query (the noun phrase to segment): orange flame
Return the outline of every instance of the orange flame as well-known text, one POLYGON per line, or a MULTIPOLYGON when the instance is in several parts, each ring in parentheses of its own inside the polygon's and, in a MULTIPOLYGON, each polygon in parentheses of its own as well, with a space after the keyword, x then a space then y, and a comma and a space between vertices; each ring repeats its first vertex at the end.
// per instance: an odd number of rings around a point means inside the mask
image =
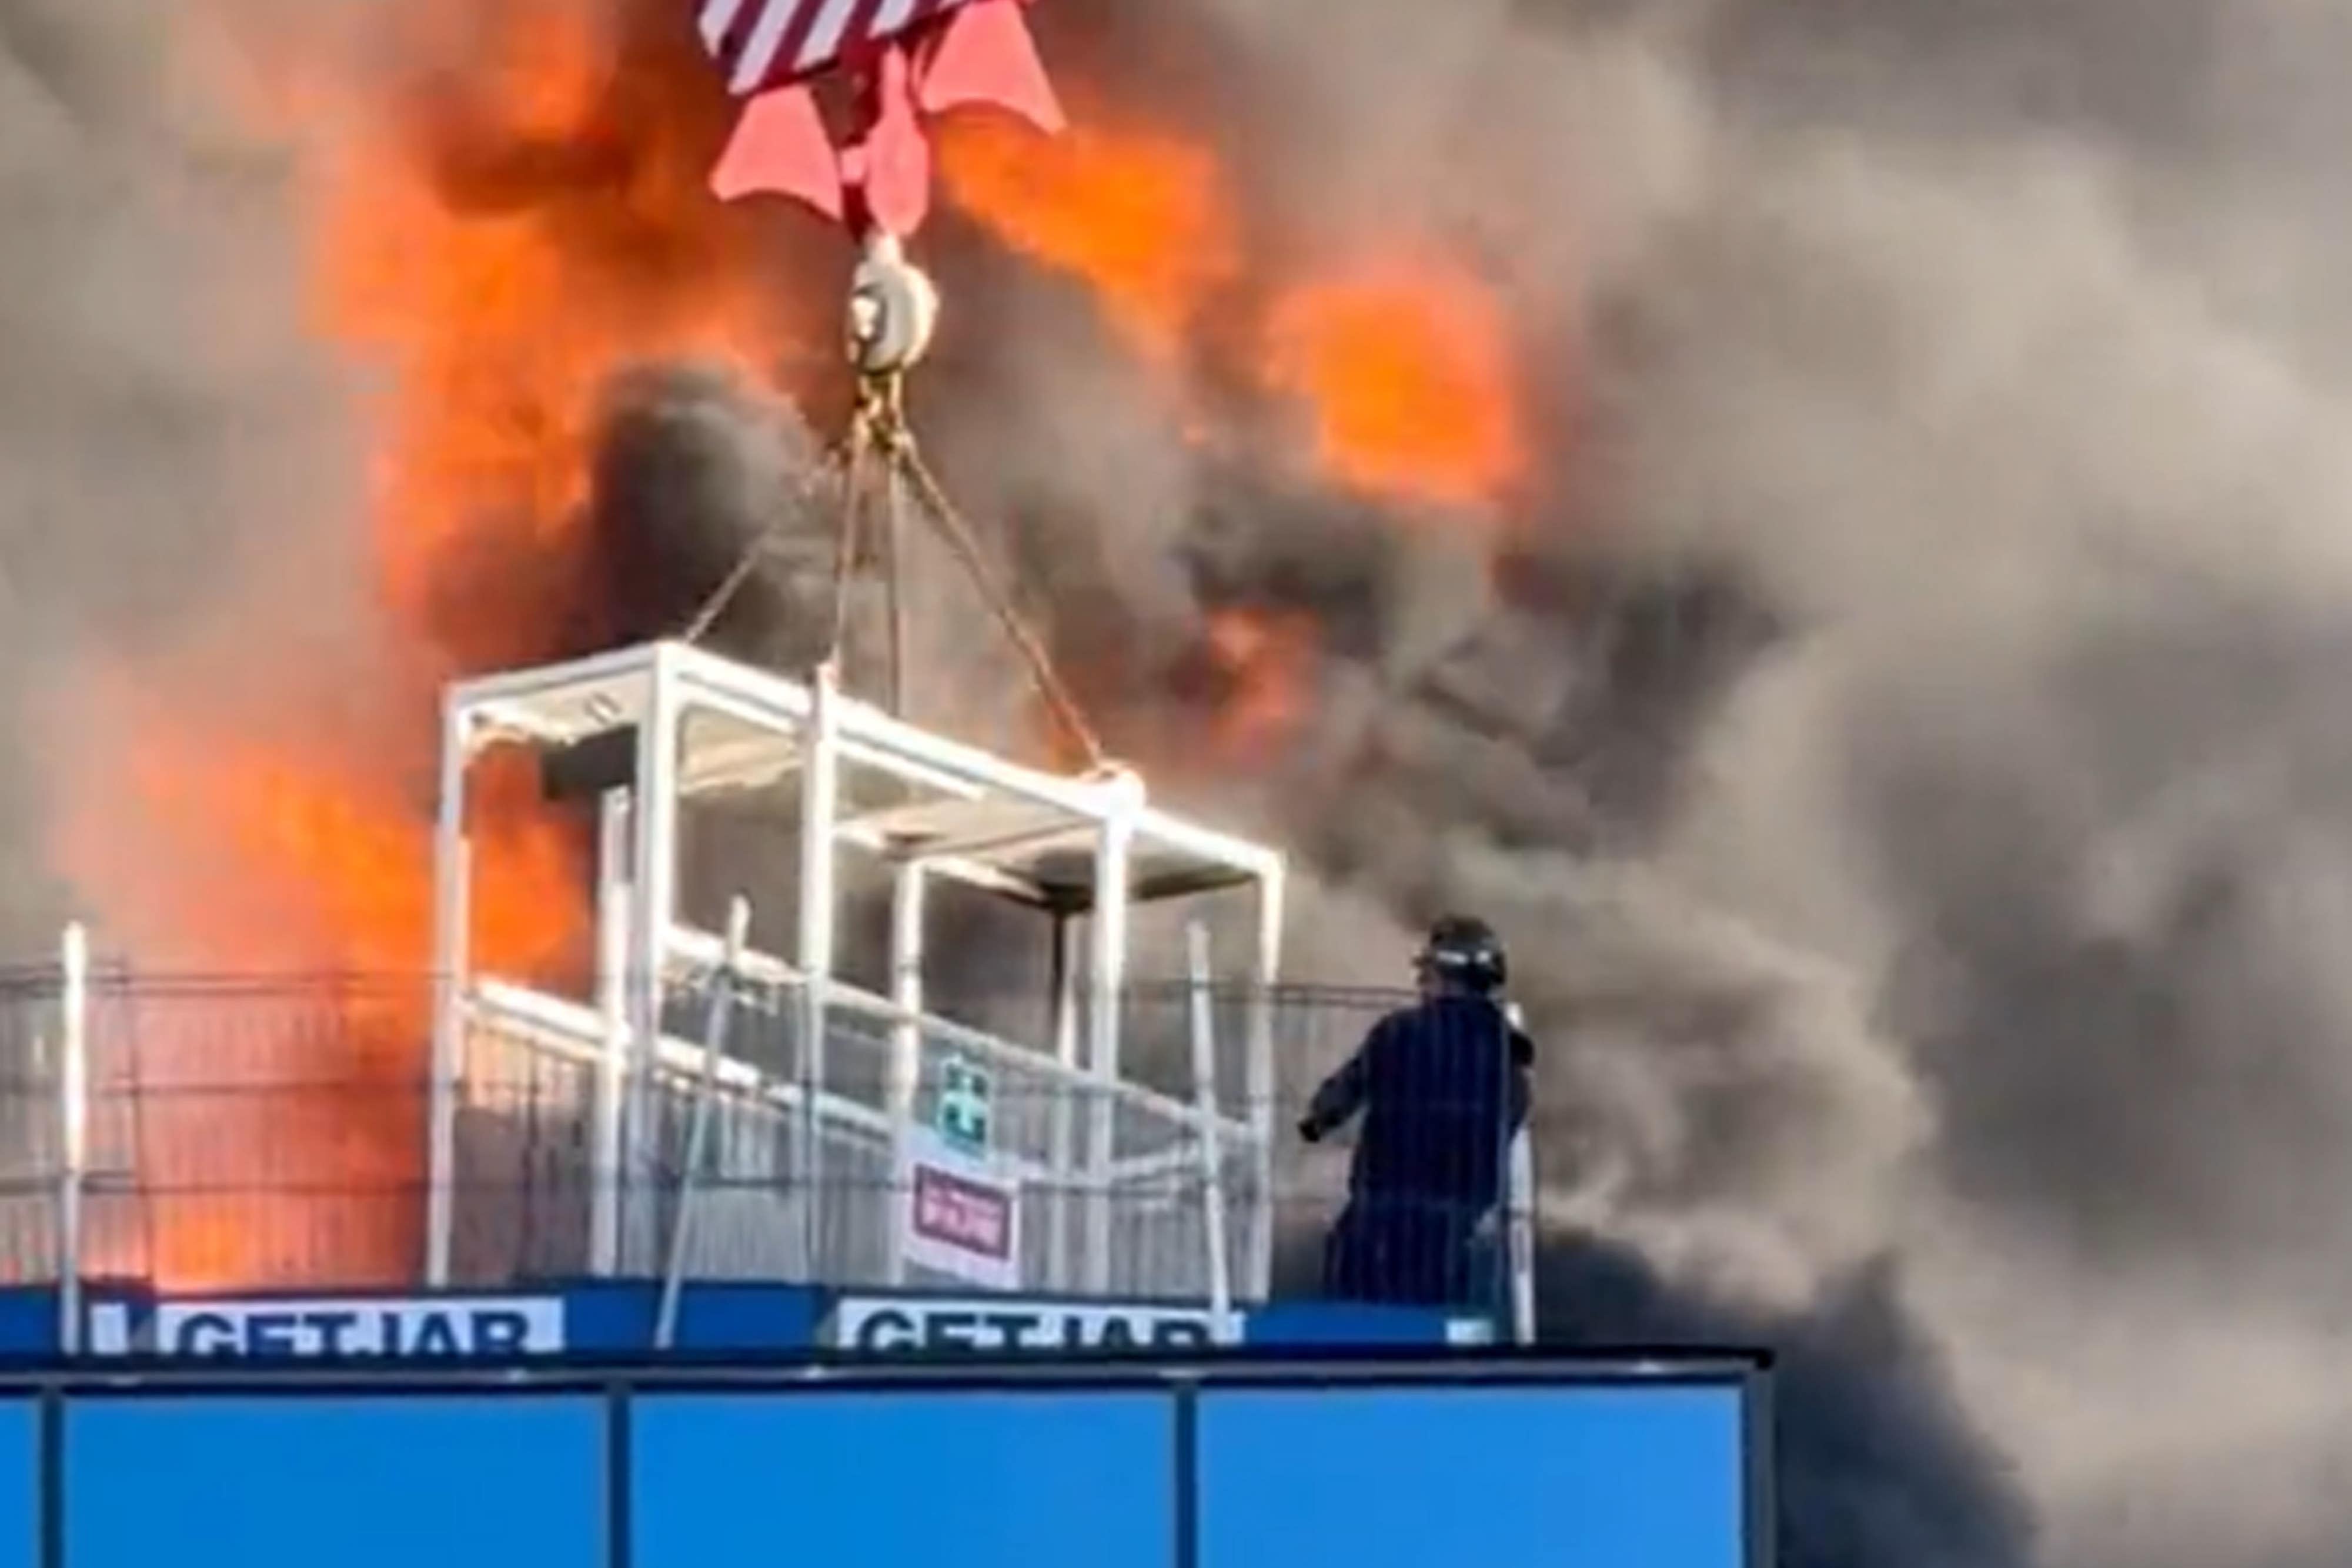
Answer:
MULTIPOLYGON (((421 84, 343 83, 361 130, 305 168, 316 329, 326 350, 388 380, 388 399, 375 410, 371 534, 381 633, 354 632, 344 687, 322 697, 299 648, 271 649, 273 588, 249 582, 198 639, 240 646, 250 679, 228 700, 184 668, 176 649, 78 684, 55 857, 116 945, 162 965, 416 977, 428 961, 436 688, 452 674, 551 656, 575 631, 586 542, 579 527, 594 402, 607 376, 635 361, 691 354, 765 365, 800 339, 776 266, 742 214, 717 207, 703 187, 719 107, 702 63, 635 48, 616 78, 604 0, 420 0, 406 21, 463 37, 462 75, 421 84)), ((313 999, 297 1019, 255 1004, 207 1031, 152 1019, 139 1030, 135 1068, 151 1084, 179 1084, 148 1107, 134 1155, 159 1228, 141 1256, 161 1285, 375 1284, 414 1280, 421 1237, 425 994, 415 981, 313 999)), ((484 766, 473 783, 477 961, 517 973, 578 960, 585 932, 584 846, 572 825, 542 815, 527 773, 484 766)))
POLYGON ((1241 260, 1237 230, 1219 167, 1209 151, 1165 132, 1091 123, 1047 140, 1003 117, 966 117, 947 121, 940 142, 940 168, 950 197, 1013 249, 1087 282, 1098 296, 1108 319, 1138 351, 1162 364, 1176 360, 1204 303, 1236 273, 1241 260))
POLYGON ((1299 286, 1284 295, 1270 316, 1267 379, 1275 389, 1300 399, 1312 413, 1318 462, 1332 478, 1352 487, 1397 500, 1465 507, 1496 501, 1527 461, 1514 382, 1509 324, 1499 300, 1473 276, 1445 265, 1391 263, 1299 286))
POLYGON ((376 533, 393 601, 467 667, 499 666, 541 654, 583 542, 573 526, 584 497, 593 402, 608 372, 639 359, 695 355, 757 372, 799 338, 773 260, 761 256, 741 214, 717 207, 702 182, 708 151, 676 135, 677 105, 615 101, 604 57, 582 0, 503 0, 503 47, 480 48, 465 92, 421 105, 333 173, 322 207, 320 314, 331 336, 395 371, 397 392, 384 452, 376 533), (541 593, 510 579, 499 604, 435 604, 451 569, 488 559, 544 574, 541 593), (625 108, 633 121, 623 131, 606 123, 625 108))
MULTIPOLYGON (((308 1281, 324 1268, 335 1284, 393 1284, 411 1277, 421 1248, 418 1161, 425 1136, 422 1051, 429 1021, 420 973, 430 933, 430 835, 418 810, 380 767, 332 749, 299 748, 184 719, 119 686, 96 709, 110 727, 84 731, 99 747, 88 762, 119 769, 100 810, 69 812, 58 850, 89 886, 104 892, 109 933, 132 948, 232 976, 267 966, 294 972, 303 984, 278 995, 162 1001, 99 1035, 113 1058, 113 1093, 140 1097, 137 1125, 119 1131, 152 1205, 144 1258, 124 1258, 126 1236, 99 1234, 101 1270, 144 1269, 174 1290, 308 1281)), ((533 811, 528 774, 488 768, 476 781, 482 852, 471 912, 472 936, 488 964, 522 974, 575 959, 584 932, 577 898, 583 871, 577 841, 533 811)))
MULTIPOLYGON (((1388 500, 1462 507, 1499 500, 1528 465, 1507 310, 1491 287, 1444 256, 1387 254, 1372 261, 1274 288, 1255 368, 1259 382, 1307 409, 1318 465, 1332 480, 1388 500)), ((1010 248, 1085 282, 1129 345, 1157 365, 1176 366, 1204 334, 1206 308, 1221 291, 1268 266, 1245 249, 1234 192, 1213 148, 1171 131, 1091 124, 1046 139, 1003 117, 951 120, 940 141, 942 173, 951 198, 1010 248)))
POLYGON ((1211 744, 1221 759, 1230 763, 1259 759, 1290 736, 1307 713, 1310 665, 1319 648, 1319 628, 1312 617, 1303 613, 1225 607, 1208 613, 1204 644, 1223 689, 1212 723, 1211 744))
MULTIPOLYGON (((1009 248, 1083 281, 1125 343, 1158 369, 1201 374, 1180 390, 1198 394, 1212 376, 1273 394, 1302 412, 1314 464, 1324 478, 1388 503, 1486 509, 1506 501, 1529 464, 1507 311, 1494 288, 1440 253, 1390 248, 1325 275, 1292 279, 1244 245, 1236 192, 1213 148, 1164 127, 1091 125, 1046 140, 1005 119, 951 120, 940 147, 950 197, 1009 248), (1219 330, 1209 308, 1226 294, 1271 301, 1242 331, 1219 330)), ((1202 628, 1215 689, 1211 735, 1221 763, 1264 759, 1304 717, 1318 629, 1305 614, 1222 609, 1202 628)), ((1212 446, 1215 401, 1186 394, 1177 413, 1187 442, 1212 446)))

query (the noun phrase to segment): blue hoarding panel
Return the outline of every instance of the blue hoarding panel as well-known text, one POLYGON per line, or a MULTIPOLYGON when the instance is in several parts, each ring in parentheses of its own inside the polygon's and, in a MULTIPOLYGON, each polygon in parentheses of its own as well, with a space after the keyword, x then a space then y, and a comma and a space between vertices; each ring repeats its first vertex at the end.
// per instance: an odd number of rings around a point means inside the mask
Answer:
POLYGON ((52 1287, 13 1287, 0 1291, 0 1357, 14 1359, 47 1356, 58 1350, 58 1293, 52 1287))
POLYGON ((1174 1404, 1154 1394, 991 1391, 643 1396, 633 1406, 633 1568, 703 1568, 728 1563, 875 1563, 925 1568, 1171 1568, 1173 1547, 1174 1404))
POLYGON ((1743 1397, 1737 1386, 1456 1386, 1205 1392, 1198 1407, 1201 1568, 1296 1568, 1300 1562, 1346 1561, 1351 1568, 1459 1568, 1465 1564, 1577 1563, 1580 1568, 1744 1568, 1743 1397))
POLYGON ((1304 1301, 1272 1304, 1254 1311, 1248 1315, 1245 1340, 1252 1345, 1285 1349, 1408 1347, 1486 1343, 1494 1337, 1490 1319, 1433 1309, 1333 1302, 1304 1301))
MULTIPOLYGON (((680 1293, 676 1344, 688 1351, 755 1354, 803 1352, 812 1347, 824 1305, 824 1293, 813 1287, 731 1281, 688 1282, 680 1293)), ((653 1281, 610 1281, 572 1284, 564 1289, 569 1334, 567 1348, 573 1352, 643 1354, 654 1345, 660 1287, 653 1281)))
POLYGON ((0 1568, 33 1568, 39 1557, 38 1406, 31 1400, 0 1401, 0 1568))
POLYGON ((185 1396, 90 1400, 68 1409, 65 1462, 66 1524, 72 1568, 143 1568, 193 1558, 246 1568, 418 1568, 601 1567, 605 1556, 603 1406, 592 1398, 519 1396, 346 1397, 299 1394, 254 1398, 185 1396))

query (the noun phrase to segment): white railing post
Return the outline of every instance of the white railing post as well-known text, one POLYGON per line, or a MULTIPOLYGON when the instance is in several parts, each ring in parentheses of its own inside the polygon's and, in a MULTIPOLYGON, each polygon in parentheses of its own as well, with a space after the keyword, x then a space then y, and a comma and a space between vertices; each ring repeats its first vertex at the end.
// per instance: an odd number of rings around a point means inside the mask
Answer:
MULTIPOLYGON (((892 1059, 887 1097, 894 1173, 907 1169, 907 1145, 919 1092, 922 1040, 920 1015, 925 1005, 924 914, 928 877, 923 862, 908 860, 896 867, 893 890, 891 951, 891 999, 897 1014, 892 1026, 892 1059)), ((891 1247, 885 1277, 892 1286, 902 1286, 906 1281, 908 1195, 893 1192, 890 1211, 891 1247)))
POLYGON ((1051 965, 1055 1061, 1066 1071, 1055 1086, 1049 1134, 1050 1204, 1051 1228, 1047 1248, 1046 1278, 1048 1289, 1064 1292, 1071 1288, 1070 1246, 1073 1208, 1070 1199, 1076 1170, 1075 1143, 1076 1099, 1081 1092, 1079 1039, 1078 968, 1075 956, 1076 933, 1070 915, 1057 909, 1053 917, 1051 965))
POLYGON ((739 895, 730 902, 722 962, 716 976, 703 1043, 703 1057, 689 1120, 668 1253, 663 1274, 654 1345, 664 1352, 674 1347, 682 1281, 688 1264, 698 1186, 701 1176, 719 1068, 741 975, 751 913, 748 900, 739 895))
POLYGON ((612 789, 601 797, 595 915, 597 1005, 604 1030, 596 1078, 592 1153, 591 1272, 601 1279, 617 1274, 620 1263, 620 1209, 623 1187, 624 1107, 629 1089, 630 1040, 629 976, 631 923, 631 795, 627 789, 612 789))
POLYGON ((1510 1155, 1511 1165, 1510 1222, 1507 1230, 1515 1336, 1517 1343, 1529 1346, 1537 1341, 1537 1308, 1534 1260, 1535 1250, 1534 1203, 1535 1192, 1530 1128, 1522 1127, 1513 1140, 1510 1155))
POLYGON ((470 857, 466 828, 465 784, 471 729, 454 697, 445 701, 436 839, 436 877, 433 994, 434 1007, 429 1071, 425 1284, 431 1289, 446 1289, 450 1278, 456 1197, 456 1114, 463 1053, 462 1033, 467 963, 470 857))
POLYGON ((1278 870, 1265 876, 1258 884, 1256 943, 1247 999, 1245 1090, 1249 1099, 1247 1121, 1253 1134, 1253 1194, 1246 1293, 1250 1301, 1264 1301, 1270 1298, 1276 1216, 1273 1155, 1276 1124, 1276 1078, 1274 1040, 1275 987, 1280 971, 1284 921, 1285 880, 1278 870))
POLYGON ((1110 1243, 1115 1233, 1112 1211, 1112 1169, 1116 1157, 1116 1104, 1113 1091, 1121 1072, 1121 1040, 1129 926, 1130 861, 1135 819, 1143 802, 1142 780, 1133 773, 1121 771, 1108 781, 1105 817, 1097 836, 1091 923, 1089 1047, 1090 1092, 1094 1097, 1088 1152, 1088 1207, 1085 1272, 1087 1291, 1099 1295, 1110 1286, 1110 1243))
POLYGON ((638 1174, 657 1169, 660 1126, 656 1098, 668 959, 677 909, 679 751, 682 725, 675 650, 666 644, 656 651, 639 736, 630 824, 634 839, 630 895, 633 916, 626 980, 628 1033, 621 1125, 616 1224, 622 1272, 635 1272, 652 1267, 658 1256, 658 1190, 637 1191, 638 1174))
MULTIPOLYGON (((1535 1239, 1534 1207, 1536 1192, 1532 1146, 1533 1082, 1529 1076, 1529 1121, 1517 1129, 1509 1145, 1502 1239, 1509 1274, 1513 1338, 1521 1345, 1532 1345, 1536 1341, 1535 1239)), ((1524 1029, 1524 1015, 1516 1002, 1505 1009, 1508 1028, 1524 1029)))
POLYGON ((71 1356, 82 1347, 83 1203, 88 1170, 89 1046, 89 956, 86 929, 77 922, 67 925, 61 937, 59 1102, 60 1133, 58 1223, 59 1342, 62 1352, 71 1356))
POLYGON ((1222 1323, 1233 1308, 1233 1282, 1230 1263, 1222 1112, 1218 1098, 1209 932, 1203 924, 1195 920, 1187 927, 1191 1029, 1195 1105, 1201 1116, 1197 1134, 1202 1169, 1205 1252, 1212 1311, 1222 1323))
POLYGON ((830 662, 817 669, 811 688, 811 711, 803 746, 797 956, 802 977, 800 1131, 793 1165, 802 1213, 803 1267, 808 1282, 820 1282, 823 1198, 822 1123, 819 1103, 827 1080, 827 999, 834 967, 835 842, 838 789, 840 706, 837 669, 830 662))

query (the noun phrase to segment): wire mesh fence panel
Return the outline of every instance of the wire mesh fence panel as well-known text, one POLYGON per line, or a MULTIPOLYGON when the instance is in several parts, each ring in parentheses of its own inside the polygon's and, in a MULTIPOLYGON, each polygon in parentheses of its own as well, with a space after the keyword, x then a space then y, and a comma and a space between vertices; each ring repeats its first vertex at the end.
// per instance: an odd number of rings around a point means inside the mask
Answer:
POLYGON ((592 1143, 598 1072, 583 1041, 568 1051, 553 1040, 478 1019, 468 1023, 463 1041, 463 1071, 453 1132, 456 1201, 452 1206, 451 1271, 454 1282, 490 1285, 514 1278, 557 1278, 591 1272, 591 1212, 596 1181, 592 1143))
POLYGON ((63 1039, 62 988, 55 976, 7 977, 0 989, 0 1283, 37 1283, 56 1279, 59 1270, 59 1179, 63 1166, 58 1069, 63 1039))
POLYGON ((899 1030, 867 1000, 866 1006, 827 1006, 826 1043, 814 1122, 817 1131, 812 1182, 816 1268, 822 1277, 846 1285, 876 1285, 890 1280, 897 1246, 895 1191, 898 1148, 891 1128, 892 1086, 898 1077, 899 1030))
MULTIPOLYGON (((452 1282, 472 1288, 597 1272, 608 1258, 624 1275, 657 1276, 668 1266, 688 1186, 695 1200, 681 1262, 688 1279, 801 1279, 855 1288, 901 1285, 1199 1299, 1217 1289, 1411 1299, 1468 1270, 1483 1281, 1508 1216, 1493 1211, 1498 1181, 1472 1172, 1501 1145, 1511 1087, 1499 1080, 1454 1107, 1447 1082, 1393 1082, 1314 1143, 1298 1134, 1317 1091, 1408 998, 1390 994, 1137 986, 1121 1000, 1121 1071, 1111 1080, 1062 1060, 1062 1041, 1008 1042, 839 984, 825 991, 824 1050, 803 1053, 804 993, 774 982, 744 988, 731 1010, 720 1071, 705 1087, 699 1048, 709 1025, 710 985, 667 987, 656 1071, 633 1091, 626 1072, 642 1061, 616 1020, 573 1002, 467 999, 454 1110, 452 1282), (1002 1194, 1004 1257, 961 1261, 919 1244, 924 1163, 1002 1194), (1454 1207, 1434 1218, 1415 1186, 1432 1181, 1454 1207), (688 1171, 696 1104, 708 1097, 699 1161, 688 1171), (1294 1265, 1269 1281, 1258 1270, 1269 1254, 1294 1265)), ((426 1246, 431 988, 420 981, 162 979, 101 975, 89 989, 82 1275, 154 1281, 174 1290, 412 1287, 421 1281, 426 1246)), ((62 1166, 59 989, 53 976, 0 984, 0 1281, 56 1277, 62 1166)), ((1435 1057, 1499 1063, 1502 1038, 1487 1012, 1476 1039, 1434 1040, 1435 1057)), ((1069 1054, 1083 1052, 1087 1009, 1080 1007, 1069 1054)))
POLYGON ((896 1150, 887 1136, 862 1125, 826 1123, 821 1147, 818 1244, 818 1277, 846 1286, 872 1286, 893 1279, 898 1241, 895 1213, 898 1186, 896 1150))
MULTIPOLYGON (((686 1279, 808 1278, 806 1222, 794 1188, 793 1168, 803 1129, 792 1107, 754 1092, 721 1085, 708 1091, 703 1159, 691 1185, 692 1216, 680 1267, 686 1279)), ((650 1148, 630 1172, 632 1226, 626 1271, 658 1275, 669 1265, 671 1239, 680 1220, 688 1138, 697 1100, 706 1093, 698 1079, 666 1072, 652 1094, 650 1148)))
POLYGON ((413 1281, 422 1255, 423 1156, 427 1096, 422 1065, 428 989, 420 983, 390 980, 149 981, 125 977, 92 986, 88 1023, 89 1172, 82 1272, 94 1276, 131 1274, 193 1287, 388 1287, 413 1281))
POLYGON ((1093 1157, 1096 1130, 1118 1113, 1116 1096, 1099 1083, 1080 1080, 1034 1083, 1007 1103, 1009 1123, 1020 1135, 1004 1143, 1009 1158, 1017 1164, 1018 1279, 1024 1287, 1056 1291, 1082 1291, 1108 1266, 1098 1262, 1120 1239, 1108 1172, 1097 1173, 1093 1157))
POLYGON ((1207 1247, 1204 1145, 1192 1093, 1166 1089, 1125 1074, 1107 1080, 1034 1051, 985 1055, 973 1040, 951 1030, 924 1034, 914 1120, 925 1127, 940 1123, 952 1075, 978 1066, 989 1074, 988 1153, 1017 1189, 1020 1239, 1019 1280, 1029 1288, 1101 1291, 1127 1287, 1146 1294, 1189 1294, 1207 1291, 1212 1275, 1207 1247))
MULTIPOLYGON (((1170 1295, 1206 1290, 1210 1277, 1204 1145, 1192 1125, 1198 1109, 1190 1100, 1088 1078, 1043 1053, 936 1019, 903 1012, 872 994, 837 984, 827 992, 822 1059, 802 1060, 789 1038, 803 998, 795 988, 751 989, 727 1030, 730 1068, 757 1071, 767 1089, 715 1088, 709 1136, 694 1182, 696 1215, 683 1257, 688 1275, 776 1274, 782 1258, 834 1284, 971 1285, 974 1277, 940 1267, 908 1239, 918 1220, 916 1151, 945 1123, 954 1085, 986 1079, 987 1124, 970 1157, 1003 1193, 1013 1256, 978 1279, 1032 1289, 1127 1288, 1170 1295)), ((642 1205, 655 1251, 664 1258, 677 1213, 697 1083, 680 1081, 647 1151, 657 1193, 642 1205)), ((701 1028, 708 1019, 708 998, 665 1009, 671 1028, 701 1028)))

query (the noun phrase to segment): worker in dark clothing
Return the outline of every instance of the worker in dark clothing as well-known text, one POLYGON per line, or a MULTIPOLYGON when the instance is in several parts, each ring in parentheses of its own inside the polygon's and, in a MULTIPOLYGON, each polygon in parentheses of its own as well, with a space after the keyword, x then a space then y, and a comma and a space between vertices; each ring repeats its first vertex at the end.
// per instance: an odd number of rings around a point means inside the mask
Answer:
POLYGON ((1533 1053, 1531 1040, 1510 1022, 1498 998, 1507 977, 1505 953, 1492 928, 1474 917, 1450 916, 1436 923, 1414 962, 1422 1000, 1381 1019, 1350 1059, 1320 1086, 1297 1130, 1315 1144, 1362 1113, 1363 1124, 1353 1156, 1349 1199, 1326 1244, 1325 1291, 1335 1299, 1444 1306, 1486 1306, 1486 1282, 1472 1277, 1475 1236, 1502 1197, 1508 1147, 1528 1115, 1533 1053))

